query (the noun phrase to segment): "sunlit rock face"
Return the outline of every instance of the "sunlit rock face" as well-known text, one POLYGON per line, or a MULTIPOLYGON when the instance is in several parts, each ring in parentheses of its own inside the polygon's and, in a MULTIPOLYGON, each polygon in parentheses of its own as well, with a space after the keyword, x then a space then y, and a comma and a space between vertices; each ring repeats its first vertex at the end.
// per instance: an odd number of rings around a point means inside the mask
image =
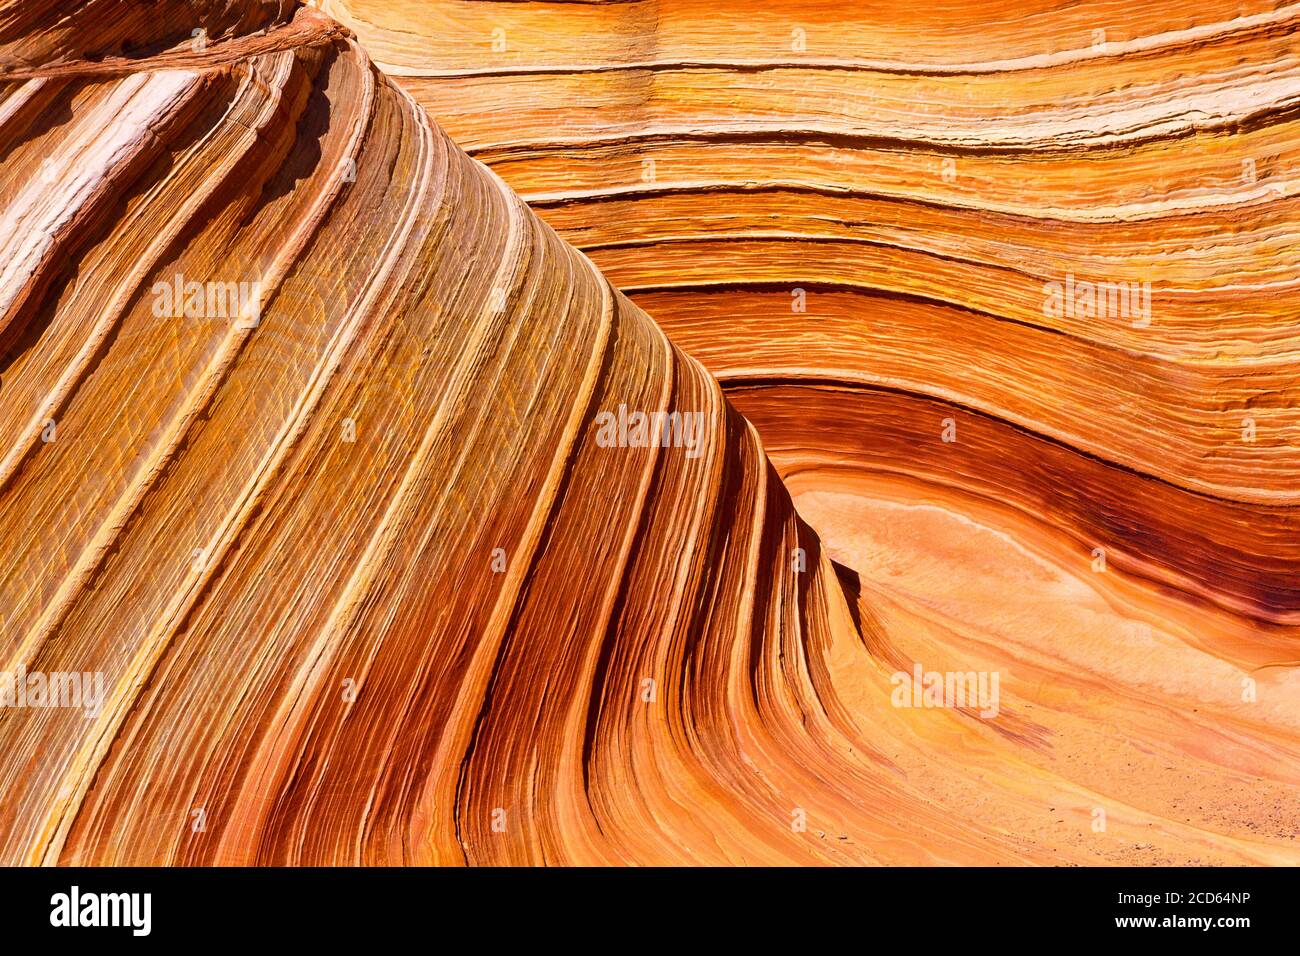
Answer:
POLYGON ((0 688, 0 862, 129 864, 1296 863, 1300 773, 1300 413, 1296 169, 1300 64, 1292 8, 1053 6, 679 3, 287 2, 23 3, 0 3, 0 590, 4 667, 0 688))
MULTIPOLYGON (((898 708, 868 736, 892 763, 889 790, 915 788, 973 831, 960 845, 908 825, 906 857, 970 863, 981 858, 1140 863, 1296 860, 1300 641, 1300 178, 1300 7, 1240 2, 1124 8, 1102 3, 946 4, 696 0, 594 4, 326 0, 320 5, 353 28, 374 57, 469 152, 492 168, 712 374, 757 430, 801 513, 840 566, 873 670, 1000 673, 1001 714, 975 722, 941 709, 898 708)), ((864 707, 890 688, 859 676, 834 685, 864 707)), ((897 849, 851 833, 878 860, 897 849)))

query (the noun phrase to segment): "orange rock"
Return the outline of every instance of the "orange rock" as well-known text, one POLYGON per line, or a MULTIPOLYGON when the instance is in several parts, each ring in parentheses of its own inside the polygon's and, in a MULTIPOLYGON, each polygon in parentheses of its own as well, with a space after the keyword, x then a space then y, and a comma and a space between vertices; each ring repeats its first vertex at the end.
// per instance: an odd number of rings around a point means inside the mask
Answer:
POLYGON ((1157 7, 1097 25, 1102 5, 917 9, 783 1, 758 10, 685 0, 592 5, 328 0, 321 11, 272 2, 55 5, 24 0, 0 17, 0 244, 0 601, 6 662, 0 688, 0 860, 7 863, 212 864, 1293 863, 1300 773, 1300 627, 1296 286, 1294 12, 1214 3, 1195 14, 1157 7))

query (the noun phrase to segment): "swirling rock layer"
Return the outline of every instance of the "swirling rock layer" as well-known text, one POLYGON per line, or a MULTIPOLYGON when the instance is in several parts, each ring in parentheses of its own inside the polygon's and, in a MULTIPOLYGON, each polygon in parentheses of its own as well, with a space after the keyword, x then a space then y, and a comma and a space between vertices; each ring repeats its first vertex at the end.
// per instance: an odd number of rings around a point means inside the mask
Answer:
POLYGON ((0 588, 6 673, 104 675, 99 707, 0 707, 0 859, 10 863, 748 863, 1295 862, 1300 728, 1295 158, 1293 10, 1137 11, 1110 25, 1098 7, 936 10, 883 8, 869 20, 831 4, 766 5, 759 12, 671 0, 621 4, 325 2, 323 11, 250 1, 207 5, 93 3, 0 6, 3 285, 0 289, 0 588), (999 676, 995 707, 899 706, 896 675, 914 669, 999 676), (1150 282, 1149 314, 1088 315, 1076 282, 1150 282))
POLYGON ((1210 861, 1226 857, 1156 837, 1115 838, 1113 800, 1148 815, 1141 826, 1186 825, 1206 833, 1263 836, 1294 862, 1300 515, 1300 325, 1296 324, 1299 7, 1235 3, 1120 11, 1102 3, 941 6, 786 2, 745 5, 677 0, 615 4, 386 3, 381 0, 323 0, 461 144, 493 169, 720 380, 728 397, 756 427, 803 516, 818 532, 885 638, 866 641, 877 664, 999 671, 1038 729, 994 759, 1021 762, 1029 807, 1010 811, 964 745, 921 745, 933 765, 952 767, 930 794, 972 819, 995 819, 1057 860, 1210 861), (1057 796, 1063 778, 1093 794, 1089 808, 1057 796), (1273 742, 1244 760, 1236 745, 1246 739, 1273 742))

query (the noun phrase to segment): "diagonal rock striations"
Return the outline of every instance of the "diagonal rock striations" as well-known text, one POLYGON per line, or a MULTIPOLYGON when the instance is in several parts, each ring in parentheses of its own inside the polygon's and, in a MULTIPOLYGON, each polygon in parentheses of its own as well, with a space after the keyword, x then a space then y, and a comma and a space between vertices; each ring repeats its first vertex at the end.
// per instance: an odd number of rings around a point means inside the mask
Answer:
POLYGON ((77 675, 81 707, 8 699, 0 710, 0 860, 10 864, 1293 863, 1300 753, 1296 369, 1293 12, 1135 13, 1099 47, 1086 46, 1093 7, 1027 9, 1022 21, 971 34, 995 8, 977 4, 917 33, 885 8, 870 32, 828 4, 777 4, 706 30, 717 4, 333 3, 229 3, 0 4, 0 269, 0 602, 6 675, 77 675), (917 668, 993 682, 993 697, 936 707, 899 686, 917 668), (1150 282, 1149 315, 1086 315, 1080 282, 1150 282))
POLYGON ((1037 728, 1015 752, 1029 800, 1011 810, 965 748, 925 743, 906 775, 965 818, 998 818, 1007 832, 1065 859, 1202 863, 1224 858, 1165 839, 1115 835, 1116 807, 1213 833, 1260 836, 1288 849, 1294 829, 1300 498, 1300 327, 1297 323, 1297 5, 1234 4, 1116 10, 1108 4, 857 4, 796 0, 750 5, 673 0, 604 4, 320 0, 471 154, 488 164, 713 374, 760 434, 777 469, 886 641, 867 643, 891 667, 1000 673, 1004 698, 1029 708, 1037 728), (1061 798, 1062 776, 1092 796, 1061 798))

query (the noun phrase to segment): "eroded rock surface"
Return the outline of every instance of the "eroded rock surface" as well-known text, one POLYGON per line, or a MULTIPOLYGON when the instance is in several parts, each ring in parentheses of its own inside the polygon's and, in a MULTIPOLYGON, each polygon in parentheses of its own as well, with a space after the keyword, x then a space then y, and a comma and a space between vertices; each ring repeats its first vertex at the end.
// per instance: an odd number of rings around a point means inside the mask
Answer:
POLYGON ((0 709, 0 859, 7 863, 1295 863, 1300 758, 1300 445, 1296 243, 1297 59, 1292 8, 1152 9, 1101 22, 1102 6, 968 7, 918 23, 914 6, 851 12, 837 4, 429 3, 31 3, 0 5, 0 349, 0 601, 6 674, 86 676, 80 707, 10 702, 0 709), (899 688, 916 670, 973 678, 982 698, 944 707, 899 688), (1097 310, 1097 284, 1133 292, 1127 316, 1097 310))

